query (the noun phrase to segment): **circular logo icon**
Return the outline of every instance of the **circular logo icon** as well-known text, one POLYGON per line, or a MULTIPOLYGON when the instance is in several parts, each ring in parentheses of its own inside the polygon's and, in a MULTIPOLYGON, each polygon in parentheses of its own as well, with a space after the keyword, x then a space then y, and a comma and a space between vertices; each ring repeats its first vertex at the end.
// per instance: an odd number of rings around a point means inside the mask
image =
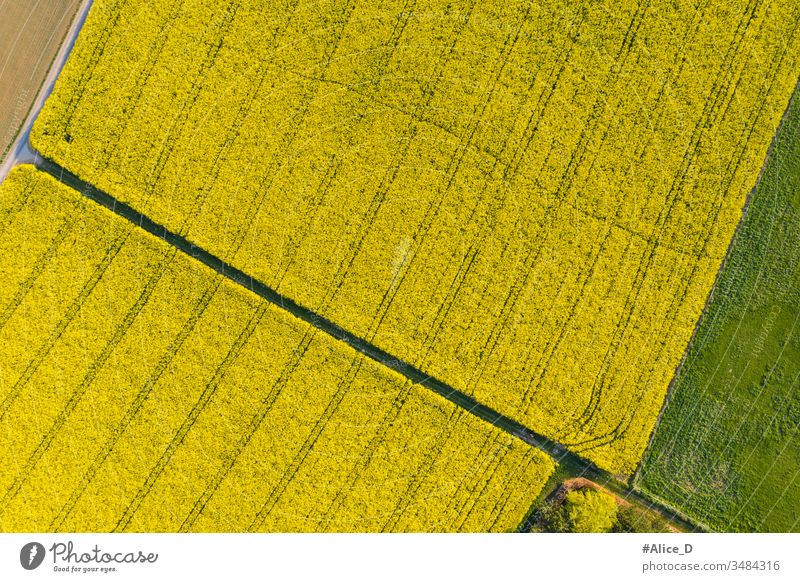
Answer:
POLYGON ((45 549, 43 545, 37 542, 30 542, 23 546, 20 552, 20 562, 23 568, 27 570, 33 570, 40 566, 45 557, 45 549))

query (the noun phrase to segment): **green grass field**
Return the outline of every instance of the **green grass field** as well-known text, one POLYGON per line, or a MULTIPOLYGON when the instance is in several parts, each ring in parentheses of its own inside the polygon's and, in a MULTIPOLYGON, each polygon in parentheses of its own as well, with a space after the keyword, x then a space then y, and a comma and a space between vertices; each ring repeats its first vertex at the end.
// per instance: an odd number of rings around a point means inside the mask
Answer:
POLYGON ((800 531, 800 100, 795 97, 762 179, 756 189, 708 307, 677 378, 672 394, 643 465, 638 486, 722 531, 800 531))

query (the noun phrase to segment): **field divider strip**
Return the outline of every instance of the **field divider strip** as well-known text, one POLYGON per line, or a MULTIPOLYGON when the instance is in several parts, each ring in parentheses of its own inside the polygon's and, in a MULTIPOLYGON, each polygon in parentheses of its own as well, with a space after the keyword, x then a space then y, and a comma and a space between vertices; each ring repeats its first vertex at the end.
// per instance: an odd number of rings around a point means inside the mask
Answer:
POLYGON ((458 407, 546 454, 575 475, 584 476, 603 485, 621 496, 656 511, 685 530, 697 531, 702 529, 667 508, 654 506, 653 501, 631 489, 620 479, 566 448, 564 445, 536 432, 404 361, 346 330, 330 320, 292 300, 176 233, 157 223, 147 216, 92 185, 56 163, 38 154, 34 166, 86 197, 165 242, 223 276, 333 338, 346 344, 358 352, 401 375, 412 382, 436 393, 458 407))

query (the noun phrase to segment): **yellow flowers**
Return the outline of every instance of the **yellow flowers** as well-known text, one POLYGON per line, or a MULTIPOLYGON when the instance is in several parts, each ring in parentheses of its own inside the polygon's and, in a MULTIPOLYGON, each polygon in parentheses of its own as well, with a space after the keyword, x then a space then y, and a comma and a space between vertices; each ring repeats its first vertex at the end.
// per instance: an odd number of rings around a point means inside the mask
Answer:
POLYGON ((631 474, 641 456, 674 371, 684 350, 797 77, 799 4, 793 0, 762 2, 715 0, 698 7, 689 2, 560 3, 432 1, 404 9, 404 3, 297 2, 290 10, 273 3, 200 0, 190 3, 98 0, 54 93, 34 130, 33 143, 44 155, 310 309, 616 473, 631 474))
POLYGON ((0 449, 7 453, 0 475, 0 531, 506 531, 518 527, 555 466, 548 457, 423 388, 418 387, 229 281, 31 167, 17 168, 0 188, 0 274, 0 449))

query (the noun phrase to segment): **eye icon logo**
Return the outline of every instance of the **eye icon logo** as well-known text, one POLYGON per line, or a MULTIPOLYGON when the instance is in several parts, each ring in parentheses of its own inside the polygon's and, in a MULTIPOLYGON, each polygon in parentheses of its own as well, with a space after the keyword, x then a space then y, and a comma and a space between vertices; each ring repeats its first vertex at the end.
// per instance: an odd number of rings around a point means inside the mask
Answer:
POLYGON ((23 546, 20 552, 20 562, 23 568, 27 570, 33 570, 40 566, 45 557, 45 549, 43 545, 37 542, 30 542, 23 546))

